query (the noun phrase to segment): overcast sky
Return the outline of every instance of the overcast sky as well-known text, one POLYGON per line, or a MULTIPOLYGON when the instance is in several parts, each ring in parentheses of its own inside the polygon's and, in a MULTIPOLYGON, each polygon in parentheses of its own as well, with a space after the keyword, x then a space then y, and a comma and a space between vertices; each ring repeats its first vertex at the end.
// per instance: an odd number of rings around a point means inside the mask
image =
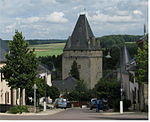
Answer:
POLYGON ((71 35, 79 15, 80 14, 85 12, 89 22, 95 36, 98 37, 106 35, 117 34, 126 34, 143 35, 143 27, 144 23, 147 24, 148 4, 148 0, 0 0, 0 38, 5 39, 12 39, 13 34, 14 36, 15 28, 22 32, 26 39, 53 39, 51 38, 60 39, 64 39, 69 38, 67 37, 71 35))

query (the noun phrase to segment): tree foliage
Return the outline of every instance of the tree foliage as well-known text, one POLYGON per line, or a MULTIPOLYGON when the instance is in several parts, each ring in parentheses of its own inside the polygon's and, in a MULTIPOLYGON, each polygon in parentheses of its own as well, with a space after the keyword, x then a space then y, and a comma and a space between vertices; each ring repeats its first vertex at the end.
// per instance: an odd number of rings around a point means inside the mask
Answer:
POLYGON ((34 82, 35 77, 37 73, 36 70, 37 70, 38 62, 38 61, 34 53, 33 54, 34 50, 29 50, 28 45, 29 44, 25 41, 23 35, 22 37, 22 33, 16 32, 15 36, 13 37, 13 41, 10 41, 9 46, 10 50, 9 53, 6 54, 6 60, 7 58, 6 64, 1 70, 4 75, 4 79, 7 81, 9 86, 13 88, 26 88, 26 87, 28 84, 28 82, 34 82))
POLYGON ((54 72, 52 72, 52 79, 55 80, 53 79, 57 80, 55 79, 61 79, 62 77, 62 55, 59 55, 57 56, 54 55, 52 56, 39 57, 39 61, 43 64, 44 64, 49 67, 48 68, 51 72, 53 68, 53 65, 51 64, 54 64, 56 71, 54 72))
POLYGON ((109 36, 105 36, 97 38, 98 41, 99 39, 102 48, 109 48, 114 44, 121 45, 126 42, 135 42, 141 38, 143 36, 137 35, 107 35, 109 36))
POLYGON ((76 91, 81 92, 86 92, 87 90, 87 89, 86 85, 85 85, 83 80, 79 80, 78 79, 77 84, 75 88, 76 91))
POLYGON ((115 99, 120 99, 120 82, 114 79, 109 80, 105 79, 101 78, 103 79, 99 79, 101 80, 96 84, 94 89, 92 90, 94 90, 96 95, 94 96, 101 98, 106 98, 110 101, 117 100, 115 99))
MULTIPOLYGON (((37 85, 36 94, 37 99, 38 99, 45 96, 46 83, 45 83, 44 79, 38 78, 36 78, 34 83, 37 85)), ((29 85, 26 89, 26 95, 27 97, 25 98, 32 97, 33 99, 34 95, 34 92, 33 85, 29 85)))
POLYGON ((73 64, 72 64, 70 72, 71 76, 79 80, 80 80, 79 75, 78 66, 76 61, 73 61, 73 64))
POLYGON ((140 83, 148 83, 148 43, 146 42, 145 41, 143 49, 139 48, 138 47, 138 51, 136 52, 138 52, 136 58, 136 65, 137 63, 136 69, 137 67, 136 74, 136 80, 140 83))
POLYGON ((60 93, 60 92, 57 87, 53 86, 49 87, 51 86, 47 85, 46 90, 46 96, 49 97, 49 95, 51 99, 52 98, 54 100, 59 97, 60 93))
MULTIPOLYGON (((45 80, 41 78, 36 78, 35 81, 36 86, 37 84, 36 95, 37 99, 44 97, 49 97, 53 99, 54 101, 54 99, 59 97, 60 93, 60 91, 58 90, 59 89, 53 86, 50 87, 50 86, 46 84, 45 80)), ((33 86, 29 85, 27 89, 26 88, 27 94, 26 95, 27 97, 25 98, 32 97, 33 99, 34 95, 34 91, 33 86)), ((27 99, 26 99, 27 101, 29 100, 27 99)))
POLYGON ((15 32, 15 34, 12 41, 9 42, 9 49, 10 49, 9 53, 6 54, 6 60, 7 58, 6 64, 1 70, 4 76, 4 78, 8 83, 8 85, 12 88, 20 88, 21 93, 20 93, 22 96, 22 89, 27 88, 28 84, 34 84, 34 80, 36 76, 37 72, 38 61, 35 54, 34 55, 34 50, 30 50, 28 47, 28 43, 26 42, 24 37, 23 36, 21 32, 15 32))
POLYGON ((77 80, 77 86, 76 84, 75 90, 71 91, 70 93, 66 93, 65 96, 68 100, 73 101, 89 101, 91 98, 90 90, 87 89, 86 85, 85 85, 83 80, 79 80, 78 82, 77 80))

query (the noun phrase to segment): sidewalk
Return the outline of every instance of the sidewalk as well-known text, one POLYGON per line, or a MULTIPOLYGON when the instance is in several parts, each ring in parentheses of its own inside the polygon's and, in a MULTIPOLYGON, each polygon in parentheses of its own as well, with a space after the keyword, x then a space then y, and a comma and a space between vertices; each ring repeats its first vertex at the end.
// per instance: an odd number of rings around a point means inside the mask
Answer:
POLYGON ((12 116, 16 115, 20 116, 21 115, 22 116, 23 115, 27 116, 25 115, 52 115, 56 113, 58 113, 66 110, 64 109, 47 109, 46 111, 42 111, 38 113, 28 113, 16 114, 4 113, 0 113, 0 115, 14 115, 12 116))
POLYGON ((122 114, 119 112, 105 112, 101 111, 103 112, 98 112, 102 115, 148 115, 148 113, 142 112, 123 112, 122 114))

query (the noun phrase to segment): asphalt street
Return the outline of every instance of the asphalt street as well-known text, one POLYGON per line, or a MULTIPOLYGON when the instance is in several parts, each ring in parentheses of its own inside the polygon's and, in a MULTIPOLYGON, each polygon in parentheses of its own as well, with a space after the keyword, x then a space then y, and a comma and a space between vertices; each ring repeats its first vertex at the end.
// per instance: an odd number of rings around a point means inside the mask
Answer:
POLYGON ((95 110, 90 110, 87 108, 81 109, 83 108, 68 108, 70 109, 62 110, 59 112, 52 114, 50 114, 51 111, 45 115, 46 114, 29 115, 0 115, 0 120, 147 120, 148 118, 148 114, 144 113, 123 113, 125 114, 113 113, 103 112, 101 111, 100 113, 96 113, 95 110))

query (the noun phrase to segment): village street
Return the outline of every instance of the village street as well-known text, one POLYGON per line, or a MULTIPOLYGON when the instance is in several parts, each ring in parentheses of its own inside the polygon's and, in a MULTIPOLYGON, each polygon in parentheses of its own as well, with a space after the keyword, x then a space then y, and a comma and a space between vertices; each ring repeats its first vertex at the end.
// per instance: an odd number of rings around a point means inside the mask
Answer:
POLYGON ((104 112, 96 113, 95 110, 90 110, 87 108, 69 108, 65 110, 64 109, 60 109, 48 110, 49 111, 33 114, 35 113, 29 114, 16 115, 4 114, 0 114, 0 120, 147 120, 148 118, 148 114, 139 112, 139 113, 130 112, 122 114, 120 114, 116 112, 104 112))

